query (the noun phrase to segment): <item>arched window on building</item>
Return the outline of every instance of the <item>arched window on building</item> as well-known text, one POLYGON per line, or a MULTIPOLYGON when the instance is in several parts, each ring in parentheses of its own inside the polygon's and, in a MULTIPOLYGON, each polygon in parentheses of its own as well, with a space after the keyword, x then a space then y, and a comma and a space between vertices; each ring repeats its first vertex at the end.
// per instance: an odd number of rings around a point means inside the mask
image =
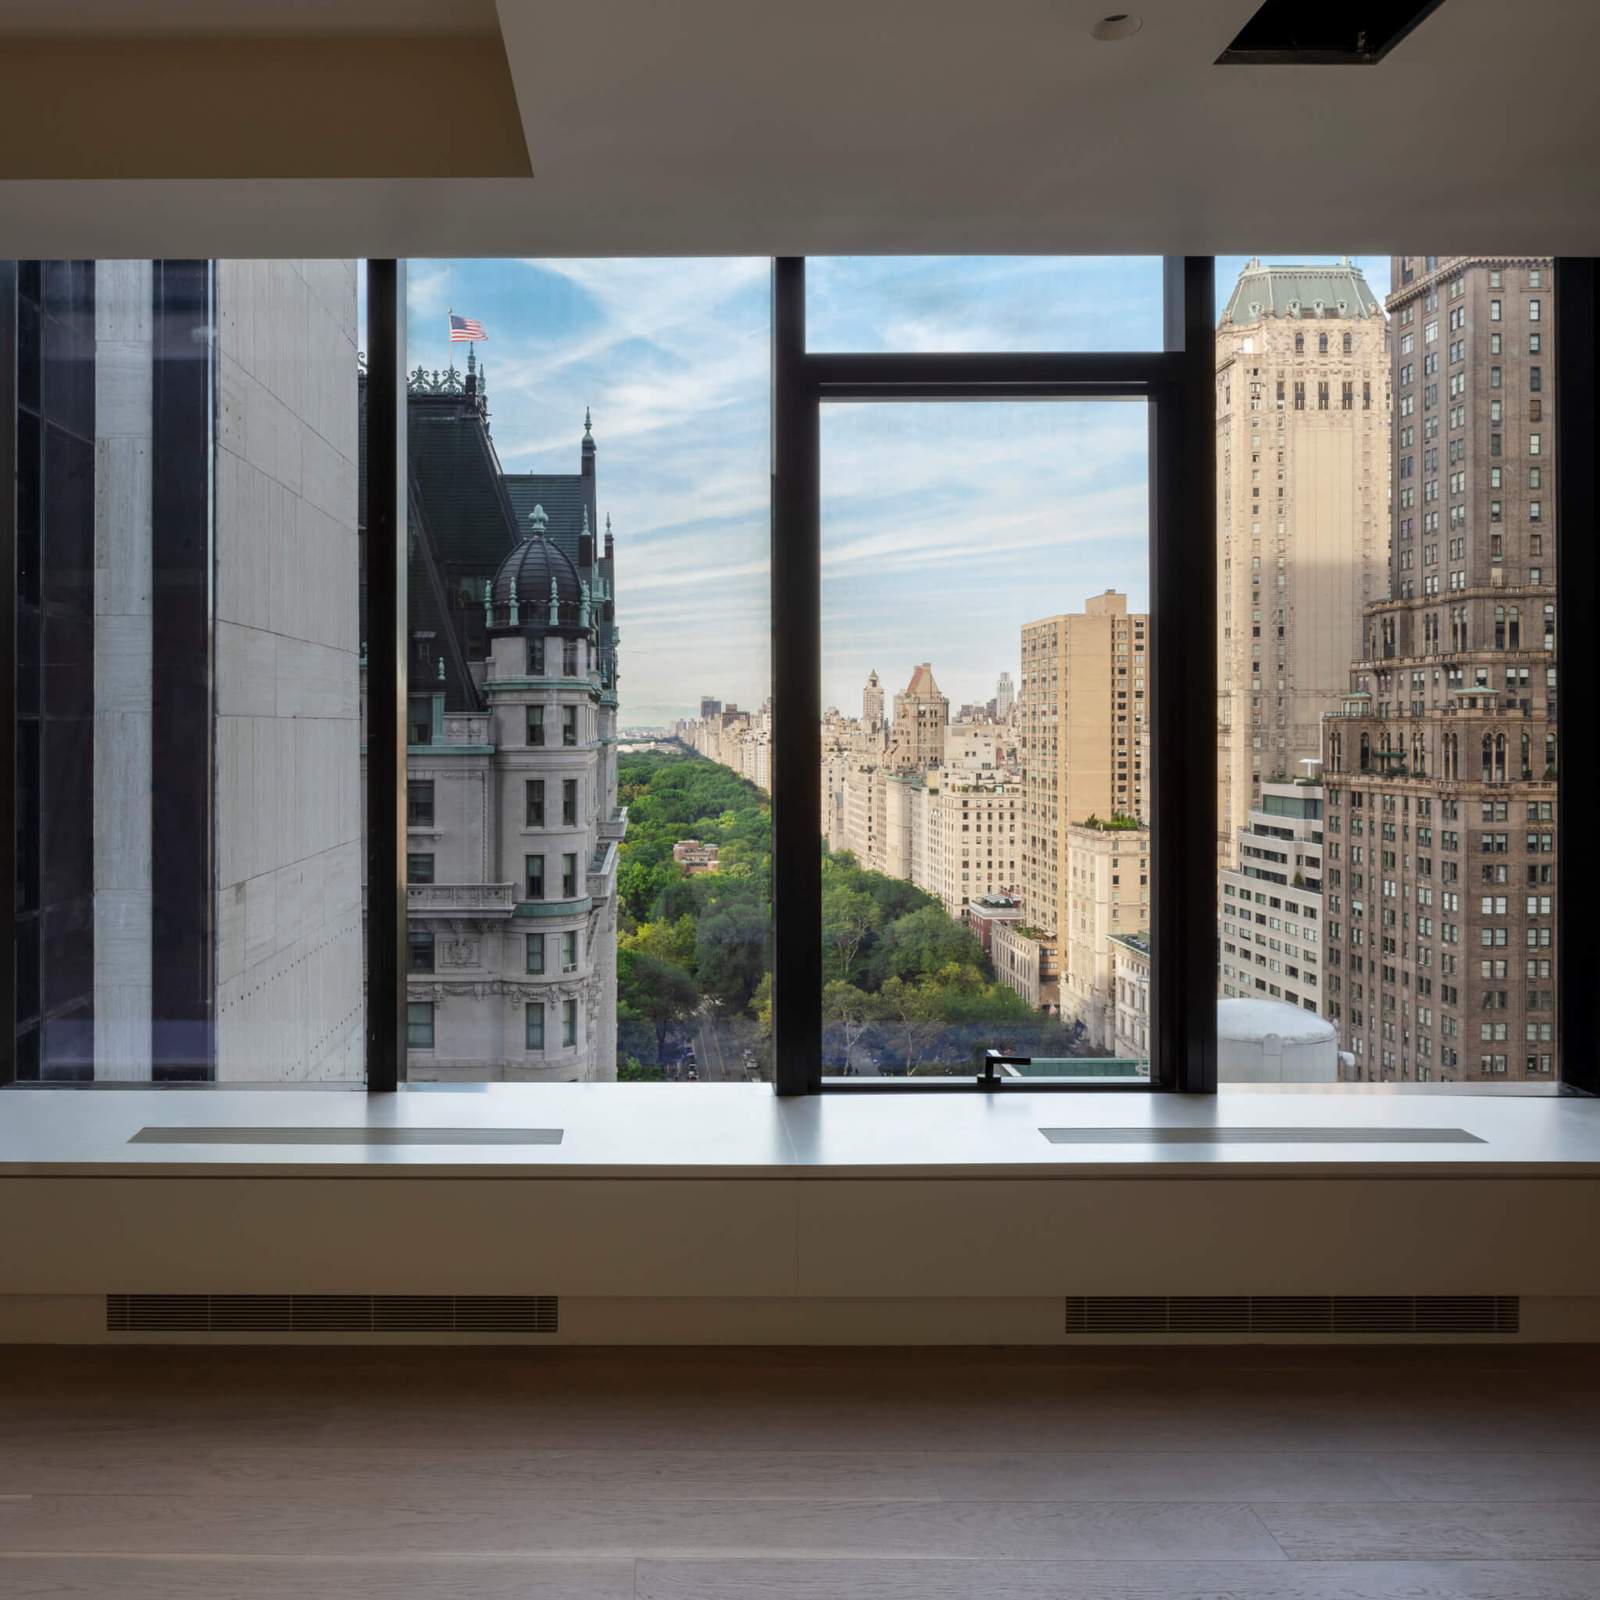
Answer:
POLYGON ((1520 608, 1516 606, 1511 606, 1508 613, 1507 640, 1507 647, 1513 650, 1520 649, 1520 608))
POLYGON ((1318 345, 1319 353, 1324 354, 1328 354, 1329 345, 1328 336, 1326 332, 1319 333, 1318 345))
POLYGON ((1522 731, 1520 738, 1520 766, 1519 770, 1521 779, 1528 780, 1532 777, 1531 764, 1531 739, 1528 731, 1522 731))
POLYGON ((1353 344, 1351 332, 1344 332, 1342 340, 1342 347, 1343 353, 1347 355, 1352 353, 1353 344))
POLYGON ((1343 746, 1342 733, 1336 731, 1331 734, 1330 741, 1330 747, 1331 769, 1337 773, 1343 772, 1343 746))
POLYGON ((1297 331, 1294 337, 1294 349, 1296 354, 1300 354, 1304 353, 1304 337, 1303 332, 1297 331))
POLYGON ((1370 736, 1364 731, 1360 736, 1359 745, 1359 771, 1366 772, 1370 771, 1371 753, 1370 736))
POLYGON ((1498 605, 1494 609, 1494 649, 1503 651, 1506 647, 1506 608, 1498 605))
POLYGON ((1482 737, 1481 769, 1482 781, 1491 783, 1493 771, 1493 737, 1486 732, 1482 737))

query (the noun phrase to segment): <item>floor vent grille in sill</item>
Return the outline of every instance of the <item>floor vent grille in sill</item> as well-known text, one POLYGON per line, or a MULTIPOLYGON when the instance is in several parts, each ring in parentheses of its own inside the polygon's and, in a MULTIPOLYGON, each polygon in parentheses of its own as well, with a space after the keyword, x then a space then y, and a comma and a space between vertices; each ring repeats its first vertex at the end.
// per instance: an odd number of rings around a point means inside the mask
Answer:
POLYGON ((1263 1333, 1333 1334, 1460 1334, 1517 1333, 1520 1328, 1520 1297, 1478 1295, 1466 1296, 1067 1296, 1064 1303, 1064 1332, 1070 1334, 1263 1333))
POLYGON ((429 1295, 111 1294, 106 1296, 106 1327, 109 1332, 503 1332, 556 1333, 559 1329, 559 1301, 557 1296, 505 1295, 429 1295))

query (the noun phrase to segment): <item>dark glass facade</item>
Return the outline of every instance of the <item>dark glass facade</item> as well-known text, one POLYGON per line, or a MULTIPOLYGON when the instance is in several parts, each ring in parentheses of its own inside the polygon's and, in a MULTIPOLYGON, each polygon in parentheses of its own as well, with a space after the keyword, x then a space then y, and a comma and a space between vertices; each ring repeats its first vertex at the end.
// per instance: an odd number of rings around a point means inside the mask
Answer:
POLYGON ((16 378, 14 415, 4 421, 15 437, 15 628, 16 936, 15 959, 16 1077, 22 1081, 68 1081, 93 1077, 94 902, 95 304, 92 262, 23 262, 16 267, 13 302, 0 310, 15 326, 16 378))

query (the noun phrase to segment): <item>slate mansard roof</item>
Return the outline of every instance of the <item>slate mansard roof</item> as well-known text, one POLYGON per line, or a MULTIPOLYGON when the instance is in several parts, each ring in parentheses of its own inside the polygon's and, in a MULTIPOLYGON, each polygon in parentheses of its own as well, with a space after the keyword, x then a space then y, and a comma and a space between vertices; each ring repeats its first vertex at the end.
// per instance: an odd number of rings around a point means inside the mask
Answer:
MULTIPOLYGON (((549 627, 550 580, 557 583, 558 627, 575 630, 583 625, 582 584, 587 579, 592 596, 587 623, 598 630, 604 683, 615 692, 616 638, 610 537, 595 537, 595 446, 587 416, 580 452, 580 471, 572 474, 504 474, 490 434, 481 374, 434 376, 431 382, 419 368, 408 387, 408 661, 411 693, 443 693, 450 712, 482 708, 472 664, 485 647, 484 584, 493 585, 497 627, 508 625, 511 576, 517 575, 520 627, 549 627), (545 513, 535 538, 534 510, 545 513)), ((363 540, 366 527, 366 385, 360 384, 361 412, 359 511, 363 540)), ((366 637, 365 560, 360 591, 362 639, 366 637)))
POLYGON ((1244 326, 1270 317, 1301 318, 1332 317, 1359 319, 1381 313, 1380 302, 1367 283, 1362 270, 1347 257, 1332 265, 1264 265, 1255 258, 1244 267, 1222 314, 1221 322, 1244 326))

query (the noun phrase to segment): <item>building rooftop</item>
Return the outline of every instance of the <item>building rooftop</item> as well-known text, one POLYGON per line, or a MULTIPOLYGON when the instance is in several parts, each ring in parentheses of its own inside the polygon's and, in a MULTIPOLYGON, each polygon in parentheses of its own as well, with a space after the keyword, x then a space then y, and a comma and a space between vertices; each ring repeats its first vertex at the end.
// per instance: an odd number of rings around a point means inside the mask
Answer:
POLYGON ((1336 1030, 1332 1023, 1298 1006, 1281 1000, 1248 998, 1228 998, 1217 1001, 1217 1033, 1220 1040, 1250 1043, 1274 1036, 1293 1043, 1323 1043, 1335 1040, 1336 1030))
POLYGON ((1381 306, 1360 269, 1346 257, 1332 265, 1264 265, 1255 257, 1243 268, 1218 324, 1248 325, 1270 316, 1294 318, 1334 317, 1363 318, 1381 314, 1381 306))

